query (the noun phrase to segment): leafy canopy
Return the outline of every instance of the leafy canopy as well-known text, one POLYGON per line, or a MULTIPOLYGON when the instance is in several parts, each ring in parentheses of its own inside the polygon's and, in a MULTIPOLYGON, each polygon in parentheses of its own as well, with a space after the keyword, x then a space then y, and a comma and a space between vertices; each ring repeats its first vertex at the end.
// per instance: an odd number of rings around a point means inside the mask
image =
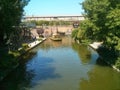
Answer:
POLYGON ((0 0, 0 18, 1 16, 0 23, 0 42, 1 40, 0 46, 4 46, 9 38, 10 34, 15 30, 11 27, 15 26, 18 26, 20 24, 22 16, 24 11, 24 7, 28 4, 29 0, 0 0))

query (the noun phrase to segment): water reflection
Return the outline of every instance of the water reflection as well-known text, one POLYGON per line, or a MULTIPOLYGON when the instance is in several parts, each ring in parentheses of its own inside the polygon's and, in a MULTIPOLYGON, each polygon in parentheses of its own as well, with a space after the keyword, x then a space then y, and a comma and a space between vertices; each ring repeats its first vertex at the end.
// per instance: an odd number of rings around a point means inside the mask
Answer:
POLYGON ((40 85, 41 81, 40 83, 41 80, 46 80, 51 78, 52 79, 61 77, 60 76, 60 75, 56 73, 55 72, 55 66, 54 68, 51 64, 53 61, 53 59, 48 57, 44 57, 41 55, 39 55, 43 53, 42 52, 43 51, 38 52, 36 56, 31 60, 28 62, 26 66, 27 66, 27 69, 25 70, 30 71, 34 71, 32 72, 36 75, 33 77, 32 76, 31 83, 32 88, 33 87, 39 82, 40 85))
POLYGON ((36 51, 40 48, 47 51, 53 48, 58 48, 62 47, 60 48, 64 47, 62 48, 67 47, 71 47, 71 45, 72 43, 70 42, 74 42, 73 38, 72 40, 70 36, 63 36, 62 39, 62 41, 57 41, 59 42, 53 41, 52 40, 48 38, 44 43, 41 43, 43 44, 39 46, 34 49, 34 51, 36 51))
POLYGON ((89 49, 86 49, 88 48, 84 45, 81 45, 76 43, 72 43, 72 48, 78 53, 79 57, 81 60, 83 64, 90 62, 91 57, 91 53, 89 49))
POLYGON ((109 67, 105 67, 95 66, 93 70, 88 73, 89 77, 89 79, 88 80, 82 79, 81 78, 80 86, 80 90, 120 90, 120 84, 119 86, 120 82, 120 76, 118 72, 114 71, 110 68, 109 67))
POLYGON ((109 68, 109 65, 100 57, 96 60, 96 64, 102 66, 108 66, 109 68))
POLYGON ((0 90, 101 90, 101 89, 105 90, 120 89, 119 85, 120 81, 120 77, 119 73, 117 73, 110 68, 106 66, 96 65, 99 63, 95 61, 98 59, 98 54, 90 48, 86 46, 77 44, 68 36, 69 37, 63 37, 63 40, 60 42, 56 42, 52 41, 49 39, 44 42, 32 50, 30 51, 35 53, 29 57, 29 55, 25 55, 25 59, 23 59, 20 66, 15 70, 2 82, 1 81, 0 90))
POLYGON ((29 87, 30 86, 30 82, 32 78, 34 75, 35 74, 30 71, 27 72, 26 70, 26 66, 25 65, 21 65, 15 70, 6 78, 5 79, 4 81, 0 83, 0 90, 21 90, 21 88, 24 90, 24 87, 29 87))
MULTIPOLYGON (((19 67, 16 69, 6 78, 5 79, 4 81, 0 83, 0 90, 25 90, 29 88, 34 87, 38 82, 40 85, 40 81, 50 79, 51 77, 51 79, 55 78, 59 78, 60 76, 59 74, 55 73, 55 69, 54 67, 50 65, 53 61, 52 59, 47 57, 43 57, 40 55, 38 54, 42 54, 42 52, 38 52, 32 59, 25 64, 21 63, 19 67)), ((24 62, 25 63, 25 59, 24 62)))

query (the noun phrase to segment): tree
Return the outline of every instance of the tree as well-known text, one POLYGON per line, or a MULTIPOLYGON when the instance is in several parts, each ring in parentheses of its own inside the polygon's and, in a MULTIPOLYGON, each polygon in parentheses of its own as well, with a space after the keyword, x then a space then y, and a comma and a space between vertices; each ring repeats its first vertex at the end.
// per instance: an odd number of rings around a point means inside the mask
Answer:
MULTIPOLYGON (((85 16, 86 14, 85 18, 86 17, 88 21, 87 24, 90 26, 86 26, 88 30, 90 30, 92 31, 92 39, 94 38, 96 40, 105 40, 106 34, 107 31, 105 26, 106 18, 105 18, 108 12, 107 12, 109 9, 108 5, 109 7, 109 1, 107 0, 98 0, 100 1, 96 0, 85 0, 85 2, 83 2, 83 8, 85 11, 85 16)), ((88 31, 86 31, 88 32, 90 31, 88 31)), ((91 34, 90 35, 91 37, 91 34)))
POLYGON ((86 22, 85 20, 82 24, 82 27, 84 27, 86 36, 90 39, 96 40, 99 41, 103 41, 106 47, 113 49, 118 49, 118 48, 120 49, 118 46, 120 46, 119 44, 120 38, 120 29, 119 31, 120 27, 120 16, 119 18, 120 12, 120 0, 114 0, 116 1, 112 0, 85 0, 82 5, 83 5, 83 8, 85 11, 86 22))
MULTIPOLYGON (((111 52, 111 57, 115 60, 111 61, 117 66, 115 67, 120 67, 120 0, 85 0, 82 4, 83 6, 84 11, 85 9, 85 14, 84 14, 86 18, 86 20, 81 23, 80 28, 83 30, 85 30, 85 37, 87 37, 87 39, 90 39, 94 41, 103 41, 104 46, 106 47, 109 52, 111 52)), ((109 61, 111 64, 110 60, 109 61)))
POLYGON ((72 31, 72 39, 73 37, 75 41, 78 39, 77 36, 79 30, 77 29, 76 29, 72 31))
POLYGON ((9 38, 11 34, 11 32, 12 34, 15 28, 12 27, 14 26, 18 26, 20 24, 23 13, 24 9, 23 11, 24 6, 26 6, 28 4, 29 0, 0 0, 0 18, 1 16, 0 22, 1 20, 0 25, 0 46, 3 46, 4 47, 9 39, 9 38))
POLYGON ((111 48, 115 48, 116 50, 120 50, 120 29, 119 31, 120 27, 120 16, 119 18, 120 14, 120 9, 116 8, 110 11, 109 12, 107 16, 106 15, 107 22, 105 24, 108 30, 109 30, 106 36, 106 45, 107 45, 111 48))
POLYGON ((74 38, 75 42, 77 40, 81 43, 85 38, 85 30, 81 30, 80 28, 76 28, 76 29, 72 31, 72 38, 74 38))

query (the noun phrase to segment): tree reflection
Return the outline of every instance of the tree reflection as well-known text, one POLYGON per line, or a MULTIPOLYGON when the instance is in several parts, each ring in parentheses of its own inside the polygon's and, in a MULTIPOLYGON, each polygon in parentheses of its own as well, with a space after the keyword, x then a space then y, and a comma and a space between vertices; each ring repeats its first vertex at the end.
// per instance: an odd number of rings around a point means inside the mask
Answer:
POLYGON ((82 62, 83 64, 84 62, 84 64, 89 62, 91 58, 91 55, 90 50, 87 49, 86 46, 75 43, 72 43, 72 47, 77 53, 78 51, 78 54, 82 62))
POLYGON ((8 77, 7 77, 1 82, 0 87, 1 90, 22 90, 20 89, 26 87, 24 86, 29 86, 30 85, 30 81, 34 75, 35 74, 31 71, 29 72, 26 72, 26 66, 24 65, 20 65, 19 67, 14 70, 14 71, 10 73, 8 77))
POLYGON ((34 57, 37 53, 37 52, 30 51, 26 53, 20 57, 19 56, 19 60, 20 64, 24 64, 25 63, 30 59, 34 57))
POLYGON ((82 79, 80 82, 80 90, 120 90, 120 84, 119 86, 120 82, 120 76, 118 72, 112 70, 111 68, 107 67, 102 67, 96 66, 92 71, 88 73, 89 77, 89 79, 85 80, 86 79, 82 79))
POLYGON ((17 68, 6 77, 0 84, 0 90, 26 90, 26 88, 30 88, 36 86, 39 81, 39 84, 43 83, 42 82, 42 80, 52 79, 62 77, 59 74, 55 73, 55 69, 54 67, 50 65, 53 61, 53 59, 41 56, 39 54, 37 55, 36 53, 36 56, 31 58, 31 60, 29 57, 29 61, 27 60, 23 60, 25 61, 21 63, 18 68, 17 68))

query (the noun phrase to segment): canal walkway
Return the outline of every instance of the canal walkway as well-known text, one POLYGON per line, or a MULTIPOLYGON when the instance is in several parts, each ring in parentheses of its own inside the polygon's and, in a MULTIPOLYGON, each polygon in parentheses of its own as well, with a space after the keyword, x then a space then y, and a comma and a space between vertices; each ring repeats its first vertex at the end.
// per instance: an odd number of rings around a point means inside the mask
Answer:
MULTIPOLYGON (((88 45, 95 50, 97 50, 102 46, 103 42, 95 42, 91 44, 88 45)), ((110 63, 105 61, 108 65, 109 65, 114 69, 119 72, 120 72, 120 70, 119 69, 114 66, 116 65, 111 65, 110 63)), ((102 55, 101 57, 103 58, 102 55)))
POLYGON ((100 47, 101 47, 103 42, 95 42, 91 44, 88 45, 91 47, 96 50, 100 47))
POLYGON ((28 44, 29 48, 29 50, 35 47, 47 39, 45 38, 40 39, 42 40, 35 40, 35 41, 28 44))

